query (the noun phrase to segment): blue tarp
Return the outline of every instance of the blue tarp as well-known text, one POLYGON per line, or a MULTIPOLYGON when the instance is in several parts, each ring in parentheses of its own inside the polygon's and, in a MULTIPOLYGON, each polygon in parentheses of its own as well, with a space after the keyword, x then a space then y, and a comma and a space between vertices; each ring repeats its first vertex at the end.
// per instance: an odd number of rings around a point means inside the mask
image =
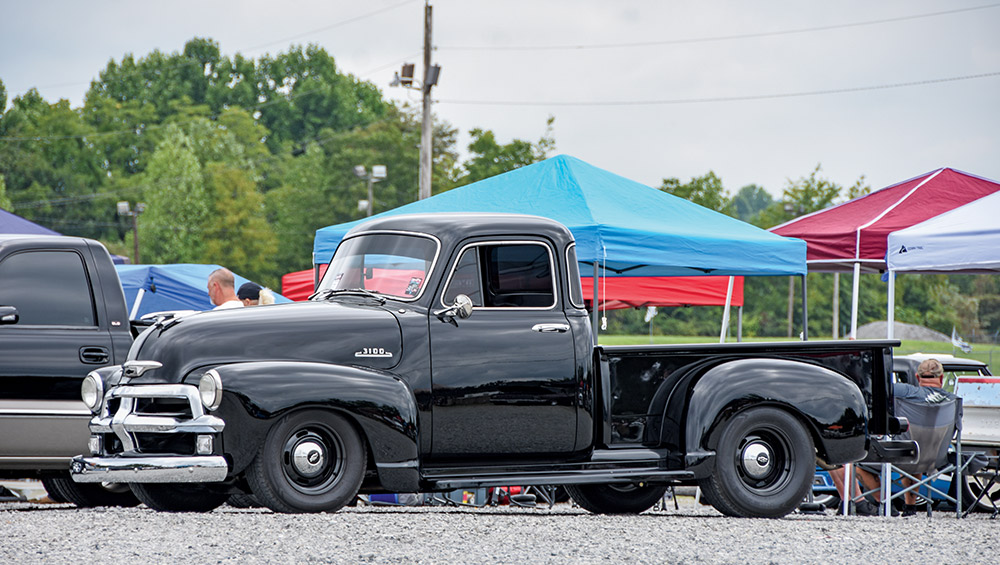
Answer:
MULTIPOLYGON (((798 239, 781 237, 741 221, 593 166, 573 157, 561 155, 379 214, 375 217, 412 213, 445 212, 499 212, 532 214, 557 220, 570 228, 577 242, 577 255, 581 263, 606 265, 607 275, 645 276, 710 275, 798 275, 806 273, 806 243, 798 239)), ((349 230, 367 219, 318 229, 314 242, 314 263, 328 263, 340 241, 349 230)))
POLYGON ((53 235, 61 235, 59 233, 32 222, 8 211, 0 209, 0 233, 7 234, 53 235))
MULTIPOLYGON (((209 274, 220 267, 216 265, 189 264, 169 264, 165 265, 115 265, 125 294, 127 307, 131 313, 139 289, 145 289, 138 313, 130 317, 137 318, 152 312, 179 310, 208 310, 213 308, 207 292, 207 282, 209 274)), ((237 289, 249 279, 235 275, 235 285, 237 289)), ((291 302, 287 298, 275 293, 276 303, 291 302)))

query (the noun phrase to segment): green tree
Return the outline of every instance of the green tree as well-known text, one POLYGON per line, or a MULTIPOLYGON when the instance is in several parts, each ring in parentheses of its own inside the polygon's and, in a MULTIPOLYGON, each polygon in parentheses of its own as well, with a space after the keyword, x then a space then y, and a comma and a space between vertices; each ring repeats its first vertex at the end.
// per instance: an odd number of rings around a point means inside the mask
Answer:
POLYGON ((157 147, 142 178, 147 209, 141 218, 143 235, 140 240, 144 262, 153 263, 201 262, 204 255, 204 235, 202 230, 210 216, 211 207, 202 175, 202 168, 194 151, 191 139, 176 126, 170 126, 165 137, 157 147))
POLYGON ((718 176, 710 170, 705 176, 692 178, 688 183, 681 184, 678 178, 664 178, 660 190, 691 201, 702 206, 732 216, 732 201, 718 176))
POLYGON ((546 131, 538 141, 534 143, 519 139, 514 139, 506 144, 500 144, 491 130, 476 128, 469 131, 472 140, 468 146, 471 156, 464 163, 455 180, 455 186, 465 185, 544 160, 556 146, 552 132, 554 118, 550 116, 546 124, 546 131))
POLYGON ((772 205, 774 201, 773 197, 764 189, 758 185, 754 184, 743 186, 732 199, 732 208, 733 212, 737 218, 743 221, 751 223, 762 212, 772 205))
POLYGON ((13 211, 13 205, 7 194, 5 181, 4 176, 0 173, 0 208, 9 211, 13 211))

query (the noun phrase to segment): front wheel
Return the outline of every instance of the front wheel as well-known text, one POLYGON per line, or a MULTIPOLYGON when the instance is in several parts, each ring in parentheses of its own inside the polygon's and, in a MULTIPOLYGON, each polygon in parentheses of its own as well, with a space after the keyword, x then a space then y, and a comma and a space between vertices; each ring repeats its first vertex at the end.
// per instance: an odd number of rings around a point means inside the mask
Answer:
POLYGON ((811 436, 797 419, 785 411, 768 407, 746 409, 737 415, 723 428, 716 451, 715 467, 711 476, 698 482, 716 510, 730 516, 781 518, 793 511, 801 502, 811 487, 815 469, 815 452, 811 436))
POLYGON ((166 512, 208 512, 222 505, 229 498, 228 494, 218 492, 205 485, 196 483, 163 484, 159 483, 131 483, 130 487, 137 498, 151 509, 166 512))
POLYGON ((974 474, 962 474, 963 494, 963 507, 968 510, 976 502, 972 510, 979 512, 993 512, 1000 504, 1000 478, 992 477, 997 471, 990 468, 986 468, 974 474), (994 479, 991 485, 991 478, 994 479), (986 493, 983 492, 985 486, 986 493))
POLYGON ((654 506, 664 496, 667 486, 643 486, 631 484, 602 484, 594 485, 584 484, 582 485, 565 485, 565 489, 571 498, 581 507, 591 512, 601 514, 635 514, 640 513, 654 506))
POLYGON ((255 498, 262 504, 275 511, 284 513, 335 512, 353 500, 361 485, 367 465, 366 449, 358 432, 348 420, 334 413, 317 410, 307 410, 287 415, 272 427, 248 470, 247 477, 255 498))

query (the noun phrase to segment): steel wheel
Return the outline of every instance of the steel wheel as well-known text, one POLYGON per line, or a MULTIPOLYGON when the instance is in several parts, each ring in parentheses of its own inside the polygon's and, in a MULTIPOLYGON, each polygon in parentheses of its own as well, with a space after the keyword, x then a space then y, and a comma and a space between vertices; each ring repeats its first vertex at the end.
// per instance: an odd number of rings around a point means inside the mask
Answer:
POLYGON ((811 437, 800 422, 789 413, 770 407, 750 408, 736 415, 724 427, 719 437, 713 474, 699 482, 708 499, 715 508, 726 515, 756 517, 782 517, 797 507, 811 487, 814 473, 815 453, 811 437))
POLYGON ((310 410, 291 414, 281 419, 269 432, 247 474, 255 499, 276 512, 318 512, 338 510, 352 500, 360 487, 366 467, 366 452, 359 434, 350 422, 337 414, 316 410, 310 410))

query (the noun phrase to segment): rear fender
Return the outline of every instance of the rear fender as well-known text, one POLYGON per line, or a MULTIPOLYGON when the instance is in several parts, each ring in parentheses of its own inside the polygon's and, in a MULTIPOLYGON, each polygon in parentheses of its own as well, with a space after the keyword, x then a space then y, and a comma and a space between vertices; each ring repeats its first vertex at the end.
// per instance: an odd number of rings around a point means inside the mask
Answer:
MULTIPOLYGON (((684 424, 685 467, 693 471, 712 460, 719 431, 739 412, 753 406, 768 405, 781 407, 800 419, 813 437, 819 455, 830 463, 840 463, 862 459, 866 453, 867 412, 865 400, 858 386, 846 376, 822 366, 787 359, 759 358, 728 361, 704 370, 689 389, 684 424)), ((663 434, 678 434, 679 430, 669 430, 670 421, 665 414, 663 434)))
MULTIPOLYGON (((319 408, 338 412, 353 420, 362 431, 371 451, 383 486, 412 492, 416 489, 418 478, 417 413, 414 395, 406 383, 396 376, 386 372, 363 368, 316 363, 286 362, 251 362, 214 367, 221 377, 224 399, 215 414, 226 422, 223 438, 225 453, 232 458, 232 472, 239 474, 251 463, 272 425, 287 412, 304 408, 319 408)), ((190 384, 196 384, 203 371, 195 371, 187 379, 190 384)))

